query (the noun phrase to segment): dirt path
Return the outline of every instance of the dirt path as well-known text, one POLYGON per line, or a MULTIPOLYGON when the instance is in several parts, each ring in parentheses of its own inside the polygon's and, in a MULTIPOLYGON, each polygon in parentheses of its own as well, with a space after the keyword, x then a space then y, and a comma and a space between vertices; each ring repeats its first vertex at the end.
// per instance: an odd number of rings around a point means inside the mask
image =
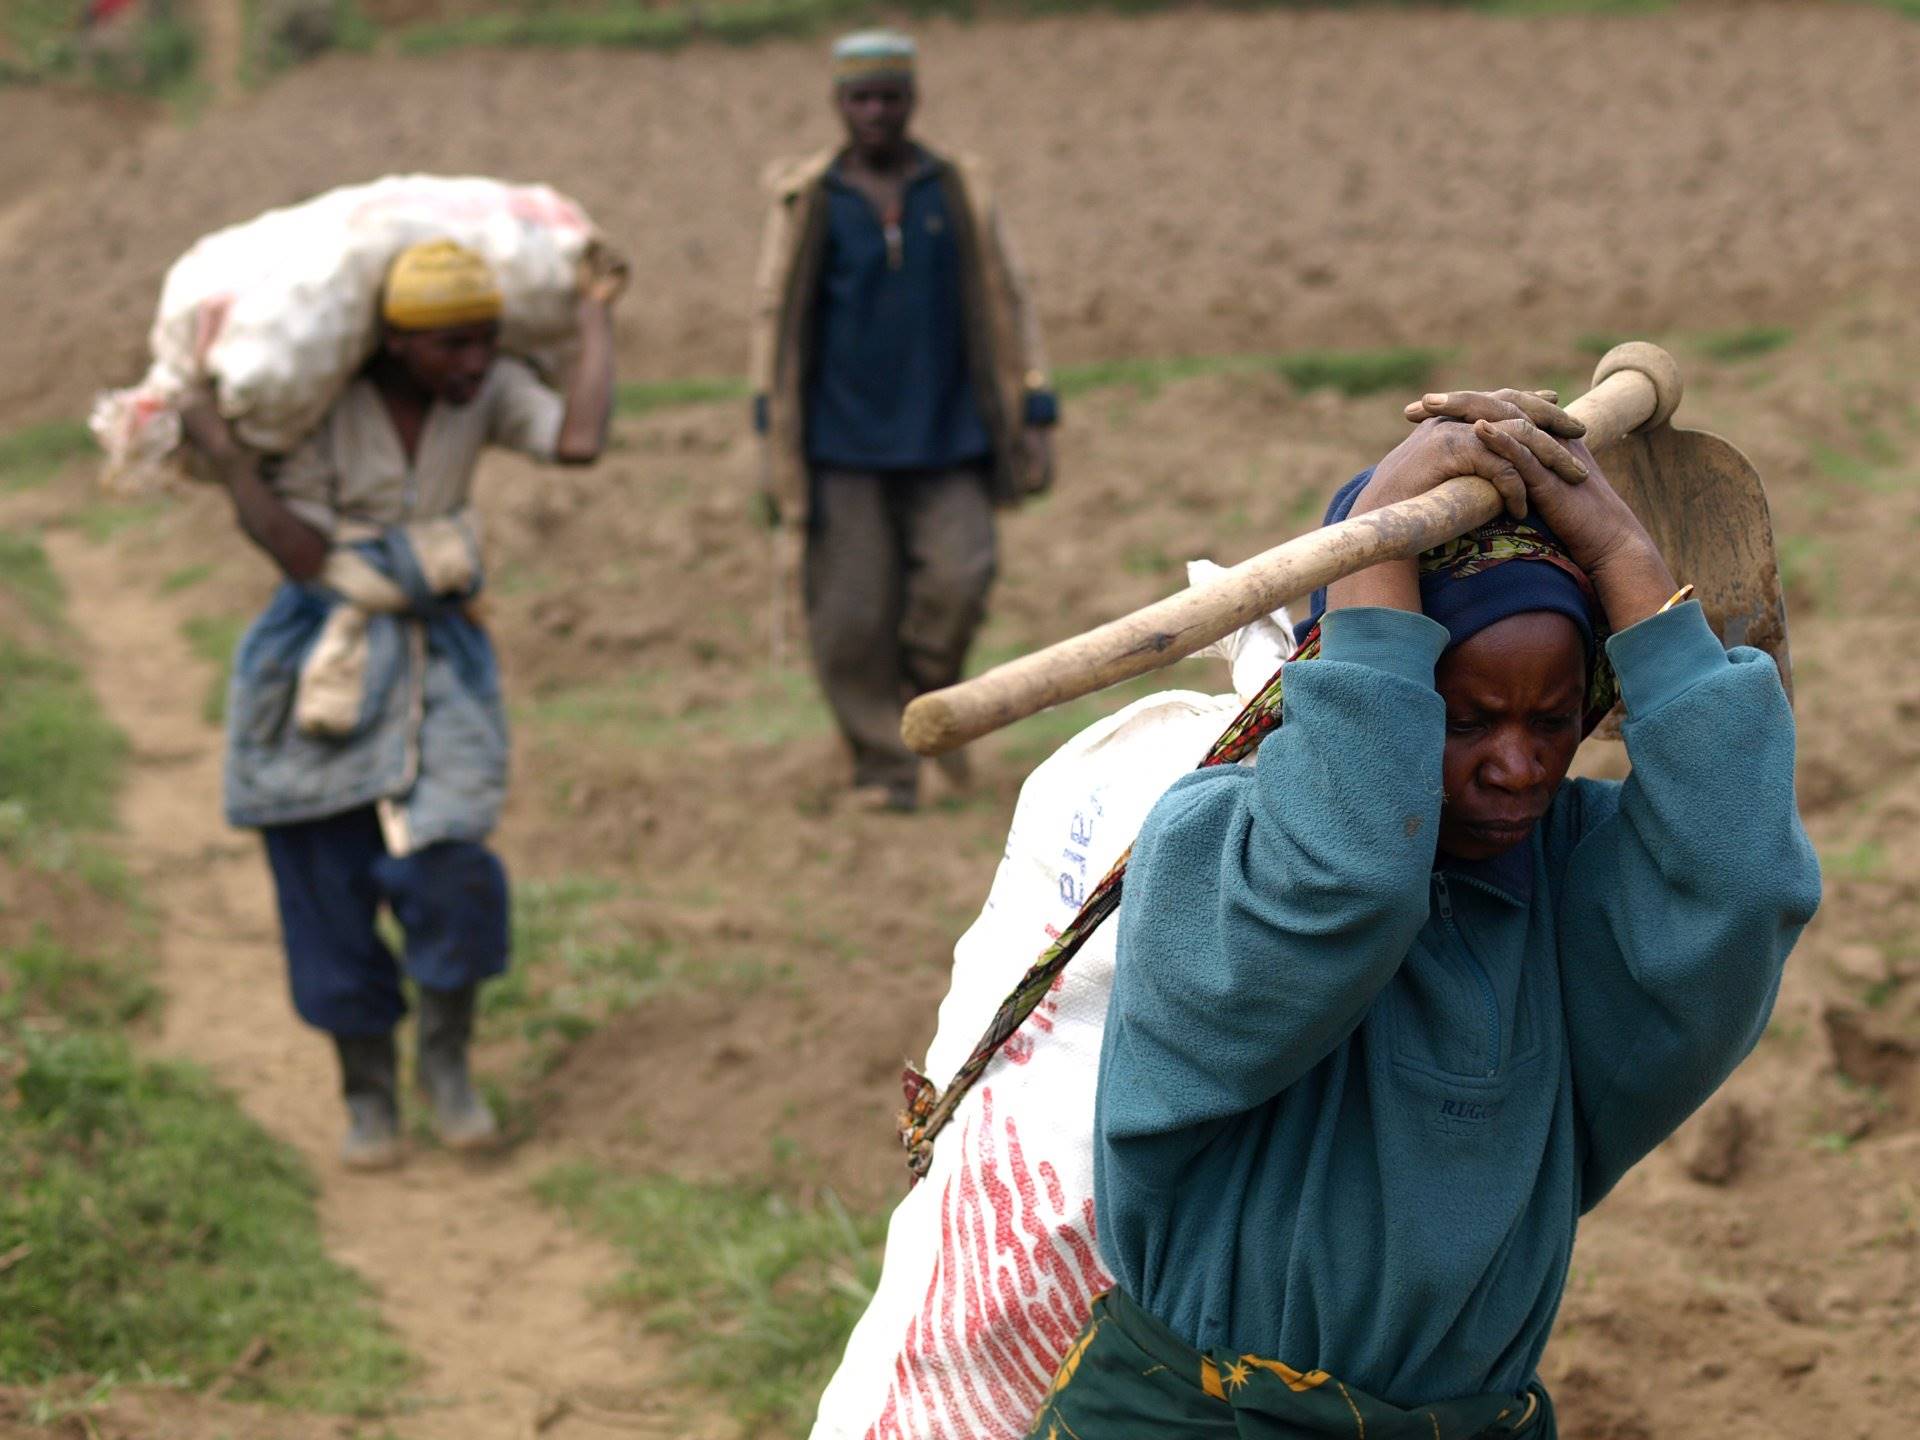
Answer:
POLYGON ((480 1166, 437 1152, 415 1153, 395 1175, 364 1177, 345 1173, 334 1158, 341 1125, 332 1057, 322 1039, 296 1022, 287 998, 266 872, 252 837, 225 828, 218 813, 221 741, 198 713, 206 673, 180 637, 181 613, 129 578, 126 558, 113 547, 55 531, 46 546, 64 582, 104 708, 132 740, 134 764, 121 806, 126 854, 157 914, 162 982, 168 997, 158 1048, 208 1066, 265 1128, 298 1148, 319 1178, 322 1231, 333 1254, 368 1279, 389 1322, 422 1363, 422 1373, 398 1408, 391 1429, 406 1440, 562 1440, 594 1434, 685 1435, 685 1425, 647 1383, 662 1367, 657 1345, 622 1317, 590 1305, 589 1293, 621 1268, 615 1253, 562 1223, 530 1195, 529 1182, 556 1158, 534 1143, 480 1166))

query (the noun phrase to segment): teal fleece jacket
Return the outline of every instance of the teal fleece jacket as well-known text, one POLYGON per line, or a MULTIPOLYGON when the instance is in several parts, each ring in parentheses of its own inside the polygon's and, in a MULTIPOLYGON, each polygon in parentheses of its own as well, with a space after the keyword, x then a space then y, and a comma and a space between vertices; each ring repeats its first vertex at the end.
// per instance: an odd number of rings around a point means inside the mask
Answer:
POLYGON ((1578 1218, 1721 1084, 1762 1034, 1790 948, 1820 901, 1819 869, 1794 803, 1794 723, 1773 663, 1756 649, 1725 651, 1691 602, 1614 635, 1607 647, 1622 684, 1632 776, 1623 783, 1567 780, 1527 844, 1493 863, 1436 862, 1445 708, 1432 683, 1447 632, 1420 613, 1355 607, 1326 617, 1322 657, 1287 672, 1284 725, 1263 743, 1254 766, 1200 771, 1172 787, 1145 821, 1127 875, 1096 1109, 1096 1203, 1100 1247, 1122 1289, 1186 1341, 1321 1369, 1399 1406, 1526 1387, 1536 1374, 1564 1285, 1578 1218))

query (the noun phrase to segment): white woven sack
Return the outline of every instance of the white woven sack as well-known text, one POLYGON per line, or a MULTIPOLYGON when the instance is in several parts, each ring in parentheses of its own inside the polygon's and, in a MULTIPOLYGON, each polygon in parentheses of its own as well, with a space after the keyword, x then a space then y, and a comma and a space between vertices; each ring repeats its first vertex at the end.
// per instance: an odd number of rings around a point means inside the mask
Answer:
POLYGON ((180 438, 178 411, 188 394, 212 382, 220 409, 246 444, 270 454, 290 450, 311 432, 377 343, 377 299, 388 267, 402 249, 421 241, 448 237, 485 255, 497 274, 505 303, 501 346, 555 373, 575 339, 577 265, 599 234, 582 207, 548 187, 512 185, 487 178, 410 175, 341 188, 205 236, 169 270, 149 341, 154 363, 139 385, 99 397, 90 424, 107 457, 103 478, 111 489, 136 493, 162 481, 180 438))
MULTIPOLYGON (((1096 1243, 1093 1197, 1093 1112, 1099 1058, 1114 969, 1116 924, 1109 919, 1075 956, 1045 999, 996 1056, 936 1142, 931 1170, 897 1207, 889 1223, 881 1280, 820 1403, 811 1440, 1014 1440, 1023 1436, 1094 1296, 1111 1284, 1096 1243)), ((943 1085, 971 1053, 1002 1001, 1134 839, 1149 810, 1171 784, 1196 766, 1238 711, 1291 651, 1290 627, 1282 611, 1214 647, 1233 666, 1238 694, 1212 696, 1177 690, 1149 696, 1080 733, 1040 766, 1023 785, 1004 855, 982 914, 956 945, 952 983, 924 1071, 943 1085)))

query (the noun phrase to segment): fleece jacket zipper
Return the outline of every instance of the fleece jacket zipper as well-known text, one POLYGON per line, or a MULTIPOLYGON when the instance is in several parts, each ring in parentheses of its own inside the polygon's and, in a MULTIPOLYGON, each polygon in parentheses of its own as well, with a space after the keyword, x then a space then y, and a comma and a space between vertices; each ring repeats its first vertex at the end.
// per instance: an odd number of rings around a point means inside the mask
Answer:
POLYGON ((1488 1047, 1486 1077, 1491 1078, 1498 1074, 1500 1050, 1500 1018, 1496 996, 1489 976, 1468 945, 1455 919, 1447 877, 1436 872, 1433 877, 1437 903, 1445 931, 1480 985, 1488 1030, 1488 1047))

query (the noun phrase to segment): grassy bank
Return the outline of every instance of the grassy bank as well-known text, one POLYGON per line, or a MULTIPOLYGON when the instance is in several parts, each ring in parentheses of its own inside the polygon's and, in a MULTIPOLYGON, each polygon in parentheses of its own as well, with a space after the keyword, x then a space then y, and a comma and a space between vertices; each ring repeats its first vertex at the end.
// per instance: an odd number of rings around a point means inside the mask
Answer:
POLYGON ((75 0, 8 0, 0 9, 0 84, 80 80, 110 88, 181 99, 192 86, 199 60, 200 40, 181 3, 149 0, 141 13, 95 29, 80 24, 81 5, 75 0))
POLYGON ((803 1200, 783 1188, 695 1183, 669 1176, 623 1176, 578 1163, 555 1171, 541 1184, 544 1198, 621 1248, 631 1264, 608 1288, 609 1300, 635 1309, 648 1329, 672 1337, 693 1405, 726 1409, 754 1435, 805 1436, 821 1392, 878 1280, 885 1217, 855 1218, 828 1192, 803 1200))
POLYGON ((349 1414, 378 1410, 407 1370, 406 1356, 379 1325, 358 1281, 325 1258, 314 1216, 312 1182, 296 1155, 264 1134, 195 1067, 143 1059, 127 1039, 157 1007, 137 890, 105 844, 127 755, 125 740, 104 718, 70 652, 59 584, 35 540, 9 536, 0 555, 0 1384, 38 1386, 77 1376, 204 1386, 264 1342, 267 1357, 231 1393, 349 1414))
MULTIPOLYGON (((744 45, 765 39, 813 36, 864 24, 941 17, 965 21, 1083 13, 1142 14, 1192 5, 1192 0, 901 0, 889 5, 867 0, 726 0, 722 3, 649 4, 646 0, 613 0, 593 6, 532 2, 485 13, 400 28, 392 38, 403 53, 428 54, 476 46, 608 47, 665 50, 702 40, 744 45)), ((1676 0, 1454 0, 1455 8, 1518 16, 1578 13, 1631 14, 1667 9, 1676 0)), ((1405 8, 1411 0, 1215 0, 1220 9, 1405 8)))
MULTIPOLYGON (((1416 346, 1376 350, 1314 350, 1133 358, 1059 367, 1053 377, 1056 390, 1067 399, 1122 386, 1147 395, 1178 381, 1218 374, 1277 374, 1302 391, 1329 389, 1351 397, 1388 391, 1415 394, 1429 379, 1445 352, 1416 346)), ((683 379, 630 382, 620 385, 616 403, 621 414, 635 416, 676 406, 747 402, 751 392, 747 380, 739 377, 699 377, 683 379)))

